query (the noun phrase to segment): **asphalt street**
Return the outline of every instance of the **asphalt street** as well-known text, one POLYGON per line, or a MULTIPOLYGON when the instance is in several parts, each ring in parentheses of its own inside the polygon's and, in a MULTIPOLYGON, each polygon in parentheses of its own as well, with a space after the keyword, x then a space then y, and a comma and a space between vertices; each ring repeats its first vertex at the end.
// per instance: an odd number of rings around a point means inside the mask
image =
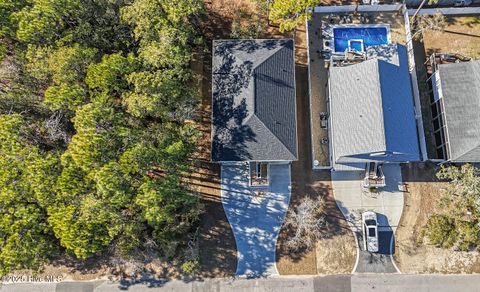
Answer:
POLYGON ((306 292, 342 292, 357 291, 361 292, 370 291, 380 292, 384 291, 393 292, 421 292, 425 291, 444 292, 470 292, 479 291, 480 283, 480 275, 414 275, 392 274, 357 274, 353 275, 346 275, 318 277, 274 277, 258 279, 209 279, 188 282, 179 280, 168 281, 150 280, 135 282, 111 282, 107 281, 44 283, 37 284, 29 283, 5 284, 1 287, 0 291, 17 292, 45 291, 68 292, 101 292, 124 291, 143 291, 147 292, 164 291, 181 291, 204 292, 210 291, 225 292, 235 291, 280 292, 295 292, 299 291, 306 292))

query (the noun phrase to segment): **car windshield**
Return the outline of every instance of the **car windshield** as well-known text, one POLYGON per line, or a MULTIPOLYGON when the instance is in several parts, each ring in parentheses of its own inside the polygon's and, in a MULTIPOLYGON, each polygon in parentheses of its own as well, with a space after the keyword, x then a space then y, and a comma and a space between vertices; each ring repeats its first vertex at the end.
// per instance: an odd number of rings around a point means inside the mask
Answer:
POLYGON ((376 228, 368 228, 368 236, 370 237, 374 237, 376 236, 375 229, 376 228))
POLYGON ((376 221, 371 219, 370 220, 366 220, 365 223, 367 226, 376 225, 376 221))

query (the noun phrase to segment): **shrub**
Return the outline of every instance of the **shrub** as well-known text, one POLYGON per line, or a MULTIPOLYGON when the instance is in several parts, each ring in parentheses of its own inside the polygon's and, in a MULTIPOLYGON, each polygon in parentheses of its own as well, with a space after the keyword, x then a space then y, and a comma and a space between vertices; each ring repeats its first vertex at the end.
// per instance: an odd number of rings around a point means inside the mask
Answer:
POLYGON ((453 219, 445 215, 433 214, 428 220, 426 227, 425 234, 428 239, 431 243, 444 248, 449 248, 453 246, 456 241, 457 236, 457 232, 455 229, 455 223, 453 219))
POLYGON ((198 260, 188 260, 182 264, 181 268, 186 274, 193 275, 197 273, 199 271, 200 267, 198 260))
POLYGON ((290 251, 295 252, 304 249, 308 250, 314 247, 316 240, 321 239, 321 228, 325 226, 326 222, 324 213, 325 203, 323 197, 319 196, 313 200, 309 197, 305 197, 295 209, 295 210, 289 213, 285 221, 285 226, 294 233, 293 236, 289 237, 285 244, 290 251))

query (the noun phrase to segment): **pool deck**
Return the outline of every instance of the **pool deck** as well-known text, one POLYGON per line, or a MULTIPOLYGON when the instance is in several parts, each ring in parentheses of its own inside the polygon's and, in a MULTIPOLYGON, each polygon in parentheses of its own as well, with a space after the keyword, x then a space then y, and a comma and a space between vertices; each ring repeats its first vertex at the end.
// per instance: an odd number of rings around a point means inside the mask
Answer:
MULTIPOLYGON (((346 13, 335 14, 325 13, 313 13, 312 17, 308 22, 307 26, 308 32, 309 74, 310 90, 310 105, 311 127, 312 153, 312 169, 326 169, 330 168, 330 148, 329 144, 321 144, 322 138, 329 137, 328 129, 321 128, 320 112, 328 112, 328 95, 327 91, 328 79, 328 70, 326 67, 326 63, 321 57, 320 53, 323 49, 322 32, 322 21, 326 22, 332 17, 338 17, 341 15, 346 15, 346 13), (318 161, 318 165, 314 166, 314 160, 318 161)), ((406 36, 402 13, 392 12, 368 12, 371 20, 368 24, 388 24, 390 27, 390 43, 397 43, 405 45, 406 41, 406 36)), ((362 24, 358 16, 354 13, 350 13, 353 21, 348 25, 362 24)), ((334 25, 340 24, 336 22, 334 25)))

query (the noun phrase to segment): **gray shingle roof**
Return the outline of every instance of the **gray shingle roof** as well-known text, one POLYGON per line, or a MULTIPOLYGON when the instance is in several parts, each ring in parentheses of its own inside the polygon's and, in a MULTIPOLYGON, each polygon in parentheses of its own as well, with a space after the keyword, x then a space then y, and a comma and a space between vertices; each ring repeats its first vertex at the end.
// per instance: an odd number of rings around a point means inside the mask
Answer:
POLYGON ((331 132, 334 164, 346 164, 367 161, 394 161, 398 162, 411 161, 416 161, 420 160, 412 93, 406 51, 403 46, 397 45, 398 55, 385 59, 380 57, 368 60, 358 64, 344 67, 332 67, 330 71, 329 87, 330 91, 330 104, 331 132))
POLYGON ((291 161, 297 159, 296 115, 293 40, 227 40, 213 41, 212 95, 212 161, 265 161, 282 160, 291 161))
POLYGON ((461 63, 439 65, 439 71, 443 96, 444 113, 450 150, 450 160, 456 162, 480 162, 480 60, 461 63))

